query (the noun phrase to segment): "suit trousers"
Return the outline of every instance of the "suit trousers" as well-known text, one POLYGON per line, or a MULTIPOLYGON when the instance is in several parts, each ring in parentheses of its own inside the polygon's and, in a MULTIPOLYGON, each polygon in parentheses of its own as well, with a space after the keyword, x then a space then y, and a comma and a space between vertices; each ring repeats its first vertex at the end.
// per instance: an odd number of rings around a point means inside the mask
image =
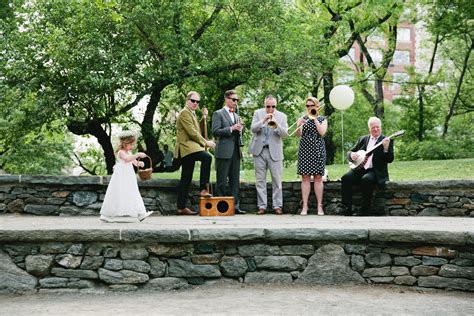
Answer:
POLYGON ((186 156, 181 159, 182 165, 181 178, 179 186, 177 204, 178 209, 184 209, 188 196, 189 189, 192 179, 196 160, 201 162, 200 177, 200 190, 205 189, 207 184, 209 183, 210 176, 210 172, 212 157, 208 152, 204 151, 199 151, 186 156))
POLYGON ((353 187, 355 185, 359 186, 362 194, 362 201, 361 210, 368 212, 370 211, 371 201, 374 187, 377 182, 376 176, 373 168, 369 169, 351 170, 342 176, 341 181, 341 188, 342 202, 348 209, 352 209, 353 187))
POLYGON ((267 209, 267 182, 266 178, 267 170, 270 170, 272 181, 272 208, 282 208, 283 204, 282 184, 281 180, 282 176, 283 164, 282 160, 278 161, 272 160, 268 147, 264 147, 259 155, 253 157, 255 172, 257 196, 257 204, 258 208, 267 209))
POLYGON ((240 210, 239 205, 239 196, 240 174, 240 156, 238 144, 237 142, 234 147, 233 154, 231 158, 227 159, 220 158, 216 158, 216 196, 228 196, 227 189, 226 190, 227 178, 229 182, 230 193, 234 198, 234 205, 236 210, 240 210))

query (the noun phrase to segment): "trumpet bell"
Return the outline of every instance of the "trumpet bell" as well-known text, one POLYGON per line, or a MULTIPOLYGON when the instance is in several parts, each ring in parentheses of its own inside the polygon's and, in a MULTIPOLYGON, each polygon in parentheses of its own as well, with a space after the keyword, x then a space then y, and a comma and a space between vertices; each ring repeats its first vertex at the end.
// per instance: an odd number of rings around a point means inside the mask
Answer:
POLYGON ((318 113, 318 108, 316 106, 312 106, 312 107, 307 108, 307 114, 310 119, 315 119, 317 117, 318 113))
POLYGON ((267 124, 268 127, 272 129, 273 129, 277 128, 278 124, 277 126, 276 120, 275 122, 272 118, 272 120, 269 120, 267 124))

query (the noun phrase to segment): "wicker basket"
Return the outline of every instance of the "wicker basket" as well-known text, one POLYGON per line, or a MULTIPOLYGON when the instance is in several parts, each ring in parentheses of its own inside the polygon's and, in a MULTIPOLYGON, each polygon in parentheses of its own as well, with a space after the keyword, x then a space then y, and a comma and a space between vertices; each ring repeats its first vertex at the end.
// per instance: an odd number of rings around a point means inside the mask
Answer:
MULTIPOLYGON (((152 174, 153 170, 152 165, 152 161, 150 157, 148 156, 145 157, 148 158, 149 162, 149 168, 144 169, 140 169, 140 167, 138 167, 138 175, 141 180, 147 180, 151 179, 152 174)), ((139 159, 138 160, 139 162, 139 159)))

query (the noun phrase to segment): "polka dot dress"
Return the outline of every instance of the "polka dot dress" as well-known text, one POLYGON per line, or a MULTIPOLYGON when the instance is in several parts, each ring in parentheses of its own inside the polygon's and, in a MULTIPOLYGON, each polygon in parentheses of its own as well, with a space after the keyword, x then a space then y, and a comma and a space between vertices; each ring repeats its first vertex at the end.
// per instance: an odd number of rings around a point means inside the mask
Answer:
MULTIPOLYGON (((314 121, 306 116, 304 117, 307 121, 302 128, 302 134, 299 145, 298 152, 297 175, 324 175, 326 157, 326 153, 324 140, 317 131, 314 121)), ((322 123, 325 119, 322 115, 317 117, 318 122, 322 123)))

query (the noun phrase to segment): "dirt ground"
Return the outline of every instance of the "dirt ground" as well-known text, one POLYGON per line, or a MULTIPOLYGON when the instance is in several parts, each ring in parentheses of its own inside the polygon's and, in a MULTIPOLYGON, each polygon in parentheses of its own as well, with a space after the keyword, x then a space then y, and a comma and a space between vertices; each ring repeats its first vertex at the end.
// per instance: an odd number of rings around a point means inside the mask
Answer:
POLYGON ((136 292, 105 292, 97 291, 93 293, 53 293, 18 296, 0 296, 0 315, 171 315, 299 315, 410 315, 474 315, 474 293, 438 290, 380 286, 347 286, 341 287, 265 285, 220 284, 216 286, 202 286, 179 291, 160 292, 140 290, 136 292))

